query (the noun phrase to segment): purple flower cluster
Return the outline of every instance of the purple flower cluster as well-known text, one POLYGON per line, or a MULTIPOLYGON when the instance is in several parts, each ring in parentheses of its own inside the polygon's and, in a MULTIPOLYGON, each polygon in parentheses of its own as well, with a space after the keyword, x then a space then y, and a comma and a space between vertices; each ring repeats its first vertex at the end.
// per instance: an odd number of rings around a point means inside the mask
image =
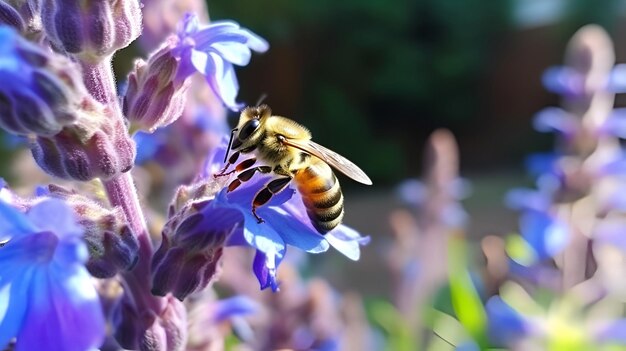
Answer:
POLYGON ((263 53, 270 47, 265 40, 231 20, 202 24, 196 14, 186 14, 176 29, 165 37, 149 36, 157 49, 144 60, 139 59, 130 73, 125 94, 118 96, 111 65, 112 56, 141 35, 142 5, 154 12, 158 1, 92 1, 78 2, 54 0, 0 1, 0 80, 12 84, 0 84, 0 126, 8 132, 28 137, 34 160, 48 174, 74 183, 39 187, 35 197, 21 198, 1 181, 0 201, 0 348, 62 350, 120 349, 165 350, 200 349, 224 340, 224 323, 241 329, 240 315, 256 312, 259 306, 244 297, 235 297, 219 302, 209 286, 219 278, 222 260, 233 245, 255 249, 250 263, 262 289, 278 290, 280 279, 277 271, 290 246, 311 253, 325 252, 332 246, 352 260, 359 260, 360 249, 369 239, 342 225, 323 236, 311 224, 299 193, 288 187, 257 212, 266 221, 259 224, 250 209, 254 197, 267 182, 267 177, 255 177, 235 191, 229 192, 224 179, 214 179, 215 169, 222 166, 226 144, 215 147, 226 135, 225 108, 236 111, 244 106, 237 98, 239 87, 234 67, 248 65, 253 51, 263 53), (133 165, 163 158, 162 151, 172 146, 171 131, 178 133, 175 155, 191 154, 193 166, 175 178, 179 187, 165 217, 147 200, 142 202, 130 171, 133 165), (138 130, 153 152, 142 150, 136 163, 137 147, 132 137, 138 130), (152 233, 161 232, 160 248, 154 250, 152 233), (196 338, 197 331, 211 330, 211 338, 196 338), (191 184, 180 186, 180 182, 196 178, 191 184), (197 142, 212 134, 210 143, 197 142), (206 316, 195 315, 196 311, 206 311, 206 316))

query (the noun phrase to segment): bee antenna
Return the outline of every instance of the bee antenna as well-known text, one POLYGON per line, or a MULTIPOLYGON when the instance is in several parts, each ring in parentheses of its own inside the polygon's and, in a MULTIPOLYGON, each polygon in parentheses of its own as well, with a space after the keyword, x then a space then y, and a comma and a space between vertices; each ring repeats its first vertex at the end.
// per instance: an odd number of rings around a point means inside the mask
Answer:
POLYGON ((238 128, 235 128, 231 130, 231 132, 227 149, 225 153, 225 155, 223 163, 227 163, 226 162, 228 158, 228 155, 232 146, 234 135, 237 130, 238 132, 238 128))
POLYGON ((268 96, 267 93, 263 93, 263 95, 262 93, 257 101, 255 106, 259 106, 267 97, 268 96))

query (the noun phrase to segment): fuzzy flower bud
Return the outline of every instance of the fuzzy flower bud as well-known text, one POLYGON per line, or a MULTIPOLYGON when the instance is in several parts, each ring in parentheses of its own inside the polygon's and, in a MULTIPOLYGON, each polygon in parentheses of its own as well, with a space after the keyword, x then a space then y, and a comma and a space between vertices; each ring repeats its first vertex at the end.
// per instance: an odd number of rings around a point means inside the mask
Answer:
POLYGON ((217 271, 218 264, 227 237, 242 220, 242 216, 238 211, 231 209, 214 207, 211 199, 214 192, 206 182, 187 187, 181 186, 170 208, 170 217, 162 232, 162 242, 152 261, 153 281, 153 294, 162 296, 170 292, 177 298, 182 300, 190 294, 201 290, 207 286, 217 271))
POLYGON ((181 59, 172 53, 172 49, 176 44, 172 38, 160 49, 149 57, 148 63, 142 60, 136 62, 134 71, 129 75, 127 92, 124 98, 123 109, 124 114, 130 122, 132 131, 139 130, 154 132, 157 128, 166 126, 175 121, 182 114, 186 99, 186 94, 190 81, 180 74, 180 67, 181 59))
POLYGON ((42 26, 40 14, 41 6, 40 0, 0 0, 0 24, 5 24, 13 27, 20 31, 24 36, 30 39, 35 39, 39 38, 42 30, 42 26))
POLYGON ((18 11, 5 1, 0 1, 0 25, 7 25, 12 27, 19 31, 23 31, 25 27, 24 21, 18 11))
POLYGON ((67 58, 47 51, 40 47, 25 40, 9 27, 0 27, 0 82, 5 82, 0 85, 0 126, 10 132, 17 134, 35 134, 45 136, 51 136, 60 132, 64 126, 74 123, 77 118, 77 112, 86 99, 90 99, 89 95, 83 85, 78 68, 67 58))
POLYGON ((90 180, 95 178, 108 179, 130 170, 133 166, 135 154, 135 147, 134 142, 127 134, 125 124, 109 115, 112 112, 95 101, 91 101, 78 111, 80 122, 65 128, 57 134, 51 137, 39 136, 31 145, 31 150, 34 157, 39 166, 51 175, 61 178, 82 181, 90 180))
POLYGON ((114 314, 114 322, 117 321, 115 339, 125 349, 148 351, 157 351, 166 350, 176 351, 183 350, 187 341, 187 316, 184 304, 170 296, 164 298, 165 306, 158 316, 154 312, 139 309, 131 298, 125 294, 122 298, 117 310, 114 314), (147 329, 142 329, 140 326, 148 324, 147 329))
POLYGON ((95 278, 111 278, 120 271, 132 269, 137 260, 138 242, 127 223, 121 208, 107 209, 96 202, 77 193, 54 185, 49 185, 50 196, 64 199, 72 208, 77 216, 78 222, 84 229, 84 236, 89 252, 89 259, 86 264, 87 269, 95 278))
POLYGON ((139 0, 89 0, 85 1, 49 0, 43 0, 42 13, 43 25, 49 39, 56 48, 75 55, 88 62, 97 62, 111 55, 116 51, 129 45, 141 32, 141 14, 139 0))

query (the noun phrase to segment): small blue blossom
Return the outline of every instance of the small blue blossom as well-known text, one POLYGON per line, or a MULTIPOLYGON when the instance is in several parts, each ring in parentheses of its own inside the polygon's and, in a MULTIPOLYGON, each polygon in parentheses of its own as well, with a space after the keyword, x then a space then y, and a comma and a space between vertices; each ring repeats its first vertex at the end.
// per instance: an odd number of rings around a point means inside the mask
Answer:
POLYGON ((370 239, 366 237, 361 237, 359 233, 347 226, 341 225, 325 235, 321 235, 311 224, 299 194, 291 188, 286 189, 272 198, 268 204, 257 209, 257 214, 264 219, 265 223, 258 223, 251 210, 252 202, 255 195, 268 182, 268 177, 259 177, 250 181, 234 191, 229 193, 226 188, 220 191, 207 209, 209 212, 211 207, 237 209, 243 216, 243 225, 236 228, 229 239, 229 245, 244 242, 258 250, 254 260, 253 269, 263 289, 269 287, 275 291, 279 290, 276 278, 276 273, 278 266, 286 254, 287 246, 293 246, 310 253, 319 253, 327 251, 329 247, 333 247, 352 260, 358 260, 360 255, 360 245, 365 245, 370 239))
POLYGON ((187 76, 194 72, 198 72, 204 76, 215 94, 220 98, 225 105, 234 111, 240 110, 243 105, 236 102, 239 87, 233 65, 244 66, 248 64, 251 56, 251 50, 262 53, 268 50, 269 46, 266 41, 250 31, 241 28, 237 23, 229 21, 214 22, 206 26, 200 26, 197 16, 191 14, 187 14, 180 25, 178 32, 178 46, 174 49, 181 60, 180 75, 187 76))
POLYGON ((0 82, 11 82, 11 84, 0 84, 0 127, 14 134, 23 135, 34 134, 50 136, 56 134, 64 127, 75 122, 78 117, 77 113, 86 94, 79 72, 75 71, 76 66, 68 58, 54 53, 21 37, 17 32, 6 26, 0 26, 0 82))
MULTIPOLYGON (((210 211, 227 208, 235 209, 240 212, 243 217, 243 225, 237 226, 227 241, 228 245, 248 244, 257 250, 253 265, 253 270, 259 280, 262 290, 270 286, 274 291, 278 291, 278 282, 276 278, 276 272, 279 265, 286 253, 287 246, 293 246, 310 253, 318 253, 325 252, 331 246, 352 260, 358 260, 360 256, 360 246, 369 243, 369 237, 363 237, 356 231, 344 225, 340 225, 325 235, 321 235, 311 224, 301 197, 293 188, 289 187, 273 197, 269 203, 257 209, 257 214, 264 219, 265 223, 258 223, 251 210, 253 198, 271 177, 259 175, 244 183, 234 191, 230 192, 225 188, 218 192, 213 200, 203 211, 210 211)), ((211 177, 222 162, 226 144, 222 144, 209 159, 206 169, 206 176, 211 177)))
POLYGON ((528 243, 535 251, 537 259, 541 260, 553 257, 564 249, 569 242, 569 230, 566 224, 553 215, 547 212, 532 211, 532 210, 523 214, 520 219, 520 230, 522 235, 528 243))
POLYGON ((0 241, 5 243, 0 249, 0 349, 4 349, 12 338, 17 337, 16 350, 87 350, 99 347, 104 340, 105 324, 100 303, 94 286, 84 264, 88 258, 87 247, 82 240, 82 228, 76 223, 72 210, 61 200, 52 199, 36 204, 25 215, 0 200, 0 241))

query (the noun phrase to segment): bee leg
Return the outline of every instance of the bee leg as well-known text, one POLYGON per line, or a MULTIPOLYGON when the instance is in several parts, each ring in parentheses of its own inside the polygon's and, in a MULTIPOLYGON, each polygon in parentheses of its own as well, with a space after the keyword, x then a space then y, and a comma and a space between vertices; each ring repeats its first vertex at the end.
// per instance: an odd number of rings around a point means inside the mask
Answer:
POLYGON ((228 175, 232 173, 233 172, 226 173, 226 172, 231 165, 235 163, 240 155, 240 154, 239 150, 231 155, 223 169, 218 173, 214 174, 214 178, 218 178, 219 177, 228 175))
POLYGON ((259 191, 256 195, 253 201, 252 208, 252 213, 260 224, 265 221, 257 215, 256 210, 259 207, 267 203, 272 197, 280 192, 285 189, 292 179, 292 176, 283 177, 272 180, 266 184, 266 186, 259 191))
POLYGON ((231 182, 228 187, 228 192, 234 191, 236 189, 244 182, 250 180, 254 174, 258 171, 260 173, 267 173, 271 172, 271 167, 267 166, 259 166, 257 167, 249 168, 238 174, 236 179, 231 182))
POLYGON ((227 176, 236 172, 240 172, 249 168, 254 165, 257 161, 255 157, 245 160, 236 165, 234 170, 227 172, 226 171, 230 165, 235 163, 240 153, 238 152, 232 155, 228 163, 223 170, 213 176, 216 178, 224 176, 227 176))

